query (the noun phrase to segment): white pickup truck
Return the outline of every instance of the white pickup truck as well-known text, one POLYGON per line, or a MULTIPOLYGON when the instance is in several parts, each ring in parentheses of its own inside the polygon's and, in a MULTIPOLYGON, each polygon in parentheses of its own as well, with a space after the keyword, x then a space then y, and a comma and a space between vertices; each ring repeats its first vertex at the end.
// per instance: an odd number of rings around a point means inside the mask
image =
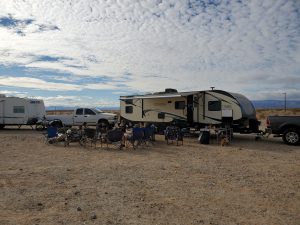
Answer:
POLYGON ((46 116, 46 120, 51 121, 56 120, 60 120, 64 126, 82 125, 85 121, 88 125, 95 125, 98 123, 104 123, 108 126, 112 126, 117 122, 118 118, 119 117, 115 114, 111 113, 106 113, 100 110, 93 108, 79 108, 75 109, 72 115, 50 115, 46 116))

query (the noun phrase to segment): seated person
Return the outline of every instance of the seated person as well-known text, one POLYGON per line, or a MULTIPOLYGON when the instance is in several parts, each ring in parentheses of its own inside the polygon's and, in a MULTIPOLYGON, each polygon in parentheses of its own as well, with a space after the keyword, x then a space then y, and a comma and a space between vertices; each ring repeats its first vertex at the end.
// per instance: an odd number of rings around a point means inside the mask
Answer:
MULTIPOLYGON (((123 143, 122 145, 126 147, 127 142, 133 135, 133 129, 132 127, 128 125, 127 127, 126 125, 126 129, 124 134, 123 137, 122 143, 123 143)), ((137 126, 139 125, 135 125, 135 127, 137 126)))
POLYGON ((119 124, 118 125, 118 126, 124 133, 126 130, 126 125, 124 121, 125 120, 121 120, 119 124))
POLYGON ((107 123, 105 123, 99 122, 101 123, 97 123, 96 128, 97 137, 98 139, 102 136, 106 134, 108 130, 108 128, 106 124, 107 123))

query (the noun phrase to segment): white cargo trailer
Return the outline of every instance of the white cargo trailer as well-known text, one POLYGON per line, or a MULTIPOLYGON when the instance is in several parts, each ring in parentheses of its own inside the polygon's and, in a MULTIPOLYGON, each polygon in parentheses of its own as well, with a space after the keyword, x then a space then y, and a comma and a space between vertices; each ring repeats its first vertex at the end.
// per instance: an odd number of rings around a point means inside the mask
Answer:
POLYGON ((19 126, 26 125, 35 125, 38 120, 43 118, 46 114, 45 108, 43 100, 30 98, 8 97, 4 95, 0 95, 0 129, 3 129, 7 125, 15 125, 19 126))

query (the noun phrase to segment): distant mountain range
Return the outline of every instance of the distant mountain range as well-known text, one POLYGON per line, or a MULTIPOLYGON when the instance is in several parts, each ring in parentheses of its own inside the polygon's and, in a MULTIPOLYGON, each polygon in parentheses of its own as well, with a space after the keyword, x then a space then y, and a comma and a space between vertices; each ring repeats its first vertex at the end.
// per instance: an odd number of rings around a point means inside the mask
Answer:
MULTIPOLYGON (((252 102, 255 108, 258 109, 284 109, 285 105, 285 102, 282 100, 252 100, 252 102)), ((300 108, 300 101, 298 100, 290 100, 286 102, 286 107, 289 108, 300 108)))
MULTIPOLYGON (((252 100, 252 102, 255 108, 258 109, 284 109, 284 101, 280 100, 252 100)), ((300 100, 290 100, 286 102, 287 106, 287 108, 300 108, 300 100)), ((58 106, 50 106, 45 108, 47 109, 45 110, 72 110, 76 107, 58 106)), ((119 107, 115 107, 96 107, 102 110, 119 110, 119 107)))

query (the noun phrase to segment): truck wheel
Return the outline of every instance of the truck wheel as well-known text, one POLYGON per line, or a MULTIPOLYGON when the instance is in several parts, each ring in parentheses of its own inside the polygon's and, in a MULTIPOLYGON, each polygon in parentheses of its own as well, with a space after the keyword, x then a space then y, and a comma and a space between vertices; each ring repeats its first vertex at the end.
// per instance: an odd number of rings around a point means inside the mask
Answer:
POLYGON ((300 131, 298 129, 292 128, 288 128, 290 129, 286 129, 283 133, 283 137, 282 138, 285 143, 289 145, 298 145, 300 142, 300 131))
POLYGON ((98 121, 98 124, 102 124, 106 127, 108 128, 109 126, 109 122, 106 120, 104 119, 102 119, 98 121))
POLYGON ((2 129, 6 126, 4 124, 0 124, 0 129, 2 129))

